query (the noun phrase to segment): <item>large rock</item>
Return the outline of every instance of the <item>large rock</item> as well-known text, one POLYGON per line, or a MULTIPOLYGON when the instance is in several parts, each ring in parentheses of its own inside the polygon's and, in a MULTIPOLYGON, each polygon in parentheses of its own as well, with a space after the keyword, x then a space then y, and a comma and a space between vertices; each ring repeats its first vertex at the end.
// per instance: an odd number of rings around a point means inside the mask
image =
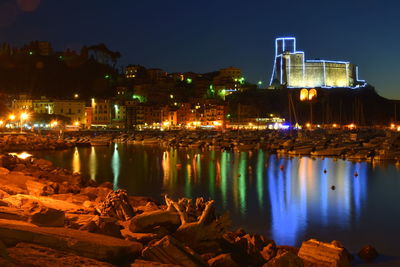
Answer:
POLYGON ((348 257, 344 248, 331 243, 326 243, 318 241, 314 239, 310 239, 310 240, 303 242, 298 254, 298 255, 306 264, 312 264, 323 267, 334 266, 346 267, 348 266, 350 267, 350 263, 348 257))
POLYGON ((83 187, 80 192, 82 195, 86 195, 91 201, 96 201, 100 202, 105 200, 108 194, 114 190, 112 190, 106 187, 83 187))
POLYGON ((29 195, 36 196, 43 196, 52 195, 58 193, 59 188, 58 184, 53 182, 43 181, 27 180, 26 185, 29 195))
POLYGON ((99 214, 103 216, 115 217, 117 219, 126 221, 133 217, 134 214, 132 206, 129 204, 127 192, 124 190, 119 190, 115 191, 111 191, 106 198, 96 209, 99 214))
POLYGON ((65 266, 73 267, 90 266, 106 267, 110 267, 115 266, 108 263, 99 261, 92 259, 75 255, 71 253, 55 250, 51 248, 41 246, 33 244, 24 243, 20 243, 16 246, 7 249, 9 256, 15 264, 15 265, 20 266, 44 267, 65 266))
POLYGON ((28 220, 28 216, 27 215, 24 211, 23 209, 12 207, 4 206, 0 206, 0 219, 15 220, 23 221, 27 221, 28 220))
POLYGON ((131 219, 130 223, 129 228, 131 232, 147 232, 151 231, 156 226, 163 226, 169 228, 176 228, 181 224, 180 218, 177 212, 172 211, 160 210, 155 211, 147 212, 137 215, 131 219))
POLYGON ((6 198, 4 200, 8 202, 12 205, 19 208, 24 207, 24 205, 31 205, 32 202, 36 202, 41 204, 44 206, 54 209, 61 210, 67 212, 80 212, 83 210, 82 207, 66 201, 59 200, 44 196, 34 196, 22 194, 16 194, 18 195, 13 195, 6 198))
MULTIPOLYGON (((296 255, 288 251, 283 251, 283 252, 272 259, 262 266, 265 267, 303 267, 304 265, 302 260, 296 255)), ((323 265, 311 265, 318 267, 323 265)))
POLYGON ((189 248, 185 246, 171 236, 166 236, 143 250, 142 255, 147 260, 159 262, 167 264, 173 264, 188 267, 208 266, 206 264, 199 255, 189 248))
POLYGON ((142 249, 142 245, 137 242, 128 241, 103 235, 95 234, 82 231, 64 228, 40 227, 27 223, 23 222, 7 220, 0 220, 0 239, 8 246, 14 246, 18 243, 25 242, 50 247, 57 250, 65 251, 74 253, 78 255, 104 261, 117 261, 133 259, 135 256, 139 255, 142 249))
POLYGON ((64 227, 65 215, 64 211, 44 206, 38 203, 34 203, 30 209, 29 210, 29 222, 36 225, 40 226, 57 227, 64 227))
POLYGON ((362 259, 368 261, 372 261, 376 259, 379 255, 375 248, 370 245, 367 245, 363 247, 362 248, 358 253, 358 256, 362 259))
POLYGON ((116 218, 111 217, 99 216, 94 216, 87 224, 80 228, 80 230, 86 230, 90 232, 95 233, 107 235, 119 238, 122 238, 121 231, 121 227, 118 222, 116 218))

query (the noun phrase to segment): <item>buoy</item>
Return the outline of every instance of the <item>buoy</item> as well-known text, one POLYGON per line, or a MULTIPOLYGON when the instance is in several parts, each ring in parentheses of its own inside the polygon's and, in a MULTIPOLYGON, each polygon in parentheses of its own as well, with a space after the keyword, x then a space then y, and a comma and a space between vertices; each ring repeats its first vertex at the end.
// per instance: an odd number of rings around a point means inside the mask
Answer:
POLYGON ((284 168, 283 164, 282 166, 281 164, 279 168, 281 169, 279 170, 281 170, 285 169, 284 168))
POLYGON ((357 170, 354 174, 355 177, 359 177, 358 176, 357 170))
POLYGON ((335 190, 335 186, 333 184, 331 187, 332 190, 335 190))
POLYGON ((323 172, 326 173, 327 173, 327 170, 325 168, 323 172))

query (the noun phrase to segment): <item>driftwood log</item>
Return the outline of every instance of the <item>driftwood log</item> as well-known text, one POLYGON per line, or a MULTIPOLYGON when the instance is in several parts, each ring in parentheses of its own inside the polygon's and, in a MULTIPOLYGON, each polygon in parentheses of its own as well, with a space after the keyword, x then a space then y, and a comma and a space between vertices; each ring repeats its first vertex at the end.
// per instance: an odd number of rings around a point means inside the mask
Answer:
POLYGON ((230 224, 229 217, 225 215, 218 217, 215 214, 214 200, 205 201, 203 198, 197 198, 194 203, 193 200, 185 198, 180 199, 176 202, 171 199, 167 196, 165 196, 165 201, 167 205, 167 210, 172 212, 173 211, 177 212, 181 221, 181 224, 173 235, 177 239, 193 248, 195 250, 204 252, 210 250, 214 250, 219 248, 219 243, 230 224))

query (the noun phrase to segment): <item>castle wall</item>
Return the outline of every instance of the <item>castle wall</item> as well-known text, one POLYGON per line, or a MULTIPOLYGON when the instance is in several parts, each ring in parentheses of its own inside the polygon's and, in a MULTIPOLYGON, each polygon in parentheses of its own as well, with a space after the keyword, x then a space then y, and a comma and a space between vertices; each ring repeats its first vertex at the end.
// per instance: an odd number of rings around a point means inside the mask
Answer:
POLYGON ((332 87, 349 87, 354 85, 355 81, 355 68, 353 64, 325 62, 306 62, 304 63, 298 59, 295 54, 290 56, 290 65, 289 62, 289 57, 286 58, 286 68, 285 72, 288 86, 293 87, 325 87, 323 86, 332 87))

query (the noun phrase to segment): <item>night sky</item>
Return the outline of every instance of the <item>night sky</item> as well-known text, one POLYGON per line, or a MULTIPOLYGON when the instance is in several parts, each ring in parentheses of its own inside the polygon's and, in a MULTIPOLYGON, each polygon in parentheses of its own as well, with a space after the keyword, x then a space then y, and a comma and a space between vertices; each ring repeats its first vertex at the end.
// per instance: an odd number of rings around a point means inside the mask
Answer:
POLYGON ((265 84, 269 81, 272 69, 275 37, 296 36, 298 49, 305 51, 308 59, 324 59, 347 60, 359 66, 361 79, 365 79, 374 86, 382 96, 400 99, 400 92, 398 86, 400 67, 400 30, 400 2, 389 0, 319 0, 287 1, 250 0, 246 1, 210 0, 197 1, 193 0, 49 0, 0 0, 0 42, 7 42, 19 46, 32 40, 40 40, 51 41, 56 50, 68 48, 78 49, 83 45, 105 43, 111 50, 118 51, 122 54, 119 65, 140 64, 146 67, 158 67, 170 72, 210 72, 224 67, 235 66, 242 69, 246 78, 253 83, 262 80, 265 84))

